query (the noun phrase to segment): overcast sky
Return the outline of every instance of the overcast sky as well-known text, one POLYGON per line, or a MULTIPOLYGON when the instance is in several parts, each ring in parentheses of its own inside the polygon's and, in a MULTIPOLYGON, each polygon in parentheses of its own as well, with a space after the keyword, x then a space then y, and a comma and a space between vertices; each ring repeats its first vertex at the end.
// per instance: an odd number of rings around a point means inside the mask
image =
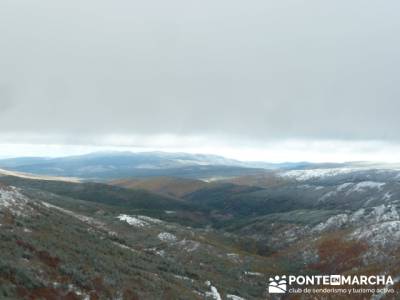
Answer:
POLYGON ((0 141, 0 156, 45 154, 44 145, 53 145, 48 155, 65 154, 101 148, 124 146, 139 149, 184 150, 195 152, 211 151, 241 159, 286 160, 386 160, 400 160, 400 125, 398 116, 400 109, 400 34, 399 1, 385 1, 337 0, 333 1, 307 0, 263 1, 209 0, 198 1, 74 0, 63 1, 1 0, 0 5, 0 141))

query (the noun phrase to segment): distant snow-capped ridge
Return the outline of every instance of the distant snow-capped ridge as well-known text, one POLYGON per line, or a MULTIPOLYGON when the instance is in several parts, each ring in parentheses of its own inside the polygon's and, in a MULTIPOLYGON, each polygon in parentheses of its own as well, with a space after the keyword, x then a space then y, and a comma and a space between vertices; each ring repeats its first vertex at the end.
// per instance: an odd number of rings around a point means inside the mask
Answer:
POLYGON ((315 169, 297 170, 293 170, 280 173, 281 177, 286 177, 293 178, 300 181, 304 181, 317 178, 335 176, 341 174, 351 173, 352 172, 361 170, 363 169, 357 168, 353 168, 345 167, 347 168, 343 168, 321 169, 315 169))

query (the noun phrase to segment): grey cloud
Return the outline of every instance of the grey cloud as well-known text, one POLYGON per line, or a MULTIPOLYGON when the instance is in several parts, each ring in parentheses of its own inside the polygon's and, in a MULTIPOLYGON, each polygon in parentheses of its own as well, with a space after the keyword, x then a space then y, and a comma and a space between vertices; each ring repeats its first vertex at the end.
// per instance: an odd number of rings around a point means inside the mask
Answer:
POLYGON ((400 109, 400 85, 396 82, 400 74, 400 21, 398 17, 399 1, 279 1, 137 1, 118 0, 56 1, 5 0, 0 2, 0 84, 13 86, 13 95, 9 99, 1 93, 0 109, 8 107, 0 116, 0 133, 27 133, 72 136, 92 136, 112 134, 131 134, 220 135, 252 138, 258 140, 283 138, 344 139, 375 139, 398 140, 400 136, 398 113, 400 109))
POLYGON ((0 115, 3 114, 12 107, 14 103, 13 94, 13 90, 10 86, 4 85, 0 85, 0 115))

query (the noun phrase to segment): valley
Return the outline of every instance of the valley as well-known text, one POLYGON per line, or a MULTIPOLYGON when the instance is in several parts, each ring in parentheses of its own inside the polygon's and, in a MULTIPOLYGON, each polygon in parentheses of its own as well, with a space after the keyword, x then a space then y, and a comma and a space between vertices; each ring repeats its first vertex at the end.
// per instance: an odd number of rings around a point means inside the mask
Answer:
MULTIPOLYGON (((0 296, 5 299, 265 299, 294 299, 291 295, 275 296, 267 293, 267 278, 279 274, 391 274, 395 280, 391 288, 399 289, 400 263, 400 171, 393 168, 380 168, 342 166, 333 168, 279 169, 262 169, 250 175, 247 170, 242 175, 213 180, 168 176, 169 168, 161 176, 116 178, 105 180, 101 175, 99 179, 57 177, 53 174, 32 174, 11 170, 0 172, 0 237, 1 241, 0 296)), ((390 295, 368 294, 369 299, 392 299, 390 295)), ((358 298, 365 299, 365 293, 358 298)))

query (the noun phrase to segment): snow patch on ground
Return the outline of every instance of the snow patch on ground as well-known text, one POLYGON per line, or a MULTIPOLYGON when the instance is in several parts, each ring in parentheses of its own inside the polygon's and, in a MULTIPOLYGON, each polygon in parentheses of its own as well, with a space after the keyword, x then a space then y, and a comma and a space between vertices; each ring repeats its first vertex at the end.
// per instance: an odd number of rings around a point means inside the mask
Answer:
POLYGON ((350 189, 348 190, 346 194, 350 194, 354 192, 364 192, 372 189, 376 189, 381 190, 385 183, 380 182, 368 181, 364 181, 356 184, 350 189))
POLYGON ((383 200, 391 200, 392 196, 393 195, 389 192, 386 192, 383 197, 383 200))
POLYGON ((188 277, 179 275, 173 275, 175 278, 180 280, 194 282, 194 280, 188 277))
POLYGON ((245 271, 244 273, 245 275, 254 276, 264 276, 264 274, 257 272, 245 271))
POLYGON ((13 214, 18 215, 24 215, 24 212, 31 209, 27 207, 27 204, 29 200, 22 194, 18 188, 6 186, 0 186, 0 209, 4 208, 10 210, 13 214))
POLYGON ((340 228, 348 222, 349 218, 347 214, 338 214, 340 215, 333 216, 329 218, 326 222, 323 222, 314 227, 313 231, 319 232, 328 230, 340 228))
POLYGON ((347 228, 353 228, 353 231, 349 234, 348 238, 356 240, 362 240, 369 244, 372 248, 376 250, 381 248, 385 249, 388 247, 397 246, 400 241, 400 216, 397 206, 393 204, 389 205, 382 204, 378 206, 369 208, 362 208, 350 214, 339 214, 331 217, 326 221, 319 224, 312 229, 312 232, 317 233, 330 230, 334 230, 346 227, 347 228))
POLYGON ((337 192, 335 191, 331 191, 325 194, 321 197, 319 199, 320 202, 324 202, 326 200, 331 197, 336 196, 337 192))
POLYGON ((177 239, 175 235, 167 232, 162 232, 158 234, 158 238, 162 241, 169 242, 175 242, 177 239))
POLYGON ((206 297, 210 297, 215 300, 222 300, 222 299, 216 287, 212 286, 210 281, 206 281, 205 284, 210 288, 210 292, 206 292, 206 297))
POLYGON ((397 245, 400 241, 400 221, 389 221, 378 224, 375 224, 355 230, 351 236, 359 240, 365 240, 371 245, 376 246, 378 245, 383 247, 393 245, 397 245))
MULTIPOLYGON (((66 287, 68 292, 73 292, 77 295, 81 297, 78 298, 84 300, 89 300, 90 298, 90 296, 85 293, 80 289, 74 285, 72 284, 68 284, 66 287)), ((61 288, 65 286, 65 284, 58 282, 51 282, 52 287, 56 289, 57 289, 61 288)))
POLYGON ((120 221, 124 221, 130 225, 132 226, 139 227, 144 227, 149 225, 150 224, 146 222, 142 220, 141 220, 136 217, 123 214, 122 214, 117 217, 120 221))
POLYGON ((353 185, 353 183, 349 182, 345 183, 344 183, 340 185, 337 187, 337 191, 340 192, 353 185))
POLYGON ((228 300, 246 300, 246 299, 235 295, 229 294, 227 294, 226 297, 228 300))
POLYGON ((317 225, 311 230, 314 232, 319 232, 338 229, 348 225, 354 225, 358 227, 364 227, 368 225, 375 227, 379 226, 379 223, 391 221, 400 221, 400 216, 395 205, 388 205, 382 204, 382 205, 374 207, 367 209, 362 208, 350 214, 340 214, 330 217, 328 220, 317 225))
POLYGON ((232 262, 239 263, 242 261, 239 255, 240 254, 232 253, 227 253, 227 256, 232 262))
POLYGON ((362 208, 358 210, 353 213, 350 217, 350 222, 357 222, 359 221, 364 217, 365 213, 365 209, 363 208, 362 208))
POLYGON ((121 221, 124 221, 128 223, 129 225, 137 227, 144 227, 148 226, 152 224, 160 224, 164 222, 158 219, 146 216, 138 215, 132 216, 124 214, 120 214, 117 218, 121 221))
POLYGON ((306 184, 302 184, 304 185, 299 185, 298 188, 306 189, 310 189, 319 190, 326 188, 323 186, 314 185, 306 184))

